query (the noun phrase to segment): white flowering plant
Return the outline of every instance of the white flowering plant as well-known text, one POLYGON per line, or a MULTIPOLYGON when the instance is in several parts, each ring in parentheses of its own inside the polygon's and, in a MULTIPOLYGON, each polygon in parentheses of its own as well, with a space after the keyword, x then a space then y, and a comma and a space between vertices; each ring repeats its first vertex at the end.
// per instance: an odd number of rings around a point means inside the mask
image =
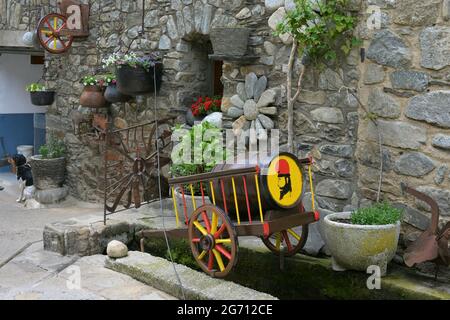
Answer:
POLYGON ((156 62, 160 60, 160 56, 156 53, 147 54, 142 56, 136 53, 133 52, 125 54, 118 53, 114 53, 107 58, 103 59, 102 61, 104 68, 110 69, 114 67, 120 67, 126 65, 134 68, 141 67, 148 71, 149 71, 151 67, 155 66, 156 62))

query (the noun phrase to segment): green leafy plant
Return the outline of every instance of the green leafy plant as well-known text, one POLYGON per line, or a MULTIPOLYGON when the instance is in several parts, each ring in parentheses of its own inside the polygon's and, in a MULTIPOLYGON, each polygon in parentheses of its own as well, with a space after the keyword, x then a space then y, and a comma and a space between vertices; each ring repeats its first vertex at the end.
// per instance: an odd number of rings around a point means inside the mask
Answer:
POLYGON ((53 135, 51 135, 47 144, 44 145, 39 148, 39 152, 43 159, 52 159, 59 158, 63 157, 66 153, 66 147, 63 141, 63 140, 57 138, 53 135))
POLYGON ((395 224, 402 219, 403 213, 402 211, 394 207, 387 202, 379 203, 367 208, 362 208, 352 213, 351 218, 351 223, 355 225, 380 225, 395 224))
POLYGON ((116 84, 116 76, 113 74, 107 74, 109 75, 105 75, 102 80, 103 80, 104 85, 107 86, 112 84, 116 84))
POLYGON ((328 62, 333 61, 338 57, 339 51, 347 55, 353 47, 360 44, 360 40, 353 36, 353 31, 357 23, 357 18, 351 15, 347 8, 349 0, 329 0, 325 1, 321 0, 314 1, 308 0, 295 0, 295 9, 288 11, 284 20, 277 25, 276 35, 288 33, 298 42, 299 46, 300 55, 306 53, 308 59, 313 63, 318 64, 324 59, 328 62))
POLYGON ((29 92, 39 92, 46 91, 46 89, 44 85, 37 83, 32 83, 26 86, 26 91, 29 92))
MULTIPOLYGON (((172 163, 170 170, 173 177, 187 176, 197 174, 210 172, 216 165, 216 156, 226 161, 228 154, 227 149, 222 146, 222 141, 216 137, 221 136, 221 130, 208 122, 204 122, 194 126, 190 129, 186 131, 182 137, 182 141, 190 141, 191 147, 190 161, 186 163, 172 163), (193 161, 196 155, 200 155, 203 157, 198 161, 193 161), (201 138, 201 142, 196 141, 196 133, 201 138), (216 150, 221 150, 222 154, 216 154, 216 150), (211 156, 206 157, 206 153, 211 156), (218 135, 214 135, 215 132, 218 135)), ((176 154, 177 151, 173 151, 176 153, 172 153, 172 162, 174 162, 174 156, 182 158, 182 154, 176 154)), ((199 184, 195 184, 194 189, 195 193, 198 194, 200 190, 199 184)), ((174 130, 181 129, 181 125, 174 128, 174 130)))
POLYGON ((360 41, 353 36, 353 31, 357 23, 357 18, 351 15, 346 7, 349 1, 345 0, 295 0, 295 8, 288 11, 284 19, 277 25, 275 35, 282 35, 287 34, 293 37, 293 43, 290 54, 287 72, 287 88, 288 140, 287 147, 290 152, 294 152, 294 105, 298 98, 301 92, 303 79, 307 65, 313 65, 317 67, 321 67, 335 62, 338 57, 338 53, 348 54, 354 45, 355 47, 360 41), (295 61, 296 57, 301 57, 303 65, 298 76, 296 91, 293 92, 293 80, 295 61))
POLYGON ((85 86, 92 85, 90 86, 97 85, 101 84, 99 80, 94 76, 86 76, 82 78, 80 82, 85 86))

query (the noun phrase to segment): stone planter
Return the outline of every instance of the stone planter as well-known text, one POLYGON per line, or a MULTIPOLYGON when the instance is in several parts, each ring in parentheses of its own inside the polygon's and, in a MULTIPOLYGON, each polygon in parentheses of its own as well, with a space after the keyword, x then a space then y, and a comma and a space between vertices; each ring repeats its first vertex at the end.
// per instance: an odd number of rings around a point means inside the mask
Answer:
POLYGON ((372 265, 376 265, 380 267, 382 276, 386 275, 387 265, 393 258, 396 252, 397 248, 400 230, 400 223, 387 225, 354 225, 340 221, 350 219, 352 213, 348 212, 329 214, 324 218, 324 231, 326 244, 332 256, 332 266, 334 271, 356 270, 366 272, 368 267, 372 265))
POLYGON ((122 94, 122 93, 117 90, 117 85, 115 84, 111 84, 106 88, 104 96, 107 101, 113 103, 126 102, 130 100, 132 96, 122 94))
POLYGON ((31 165, 34 184, 36 188, 41 190, 54 189, 61 188, 65 180, 66 168, 65 159, 64 157, 53 159, 42 159, 42 156, 38 155, 31 157, 30 165, 31 165))
POLYGON ((34 105, 39 106, 45 106, 50 105, 54 102, 54 98, 55 92, 53 91, 38 91, 36 92, 30 92, 31 103, 34 105))
POLYGON ((95 85, 89 85, 84 87, 83 91, 80 98, 80 103, 83 107, 96 108, 102 108, 106 107, 106 101, 104 95, 104 91, 103 87, 95 85))
MULTIPOLYGON (((200 207, 203 203, 202 200, 202 196, 196 196, 192 197, 189 193, 185 192, 184 197, 185 197, 187 212, 189 218, 194 211, 193 201, 193 197, 196 203, 196 208, 200 207)), ((177 201, 178 208, 181 220, 184 220, 183 198, 182 194, 179 188, 175 188, 175 197, 177 201)), ((205 189, 205 204, 211 204, 211 203, 205 189)))
POLYGON ((211 32, 210 36, 214 51, 214 55, 227 56, 243 56, 246 54, 247 50, 248 41, 250 33, 250 29, 239 27, 222 27, 218 28, 213 28, 211 32))
POLYGON ((156 77, 156 91, 159 91, 162 81, 163 66, 161 62, 157 62, 154 67, 151 67, 148 72, 143 68, 138 66, 134 68, 127 65, 121 66, 116 69, 117 87, 118 91, 123 94, 133 96, 152 94, 155 90, 155 75, 156 77))

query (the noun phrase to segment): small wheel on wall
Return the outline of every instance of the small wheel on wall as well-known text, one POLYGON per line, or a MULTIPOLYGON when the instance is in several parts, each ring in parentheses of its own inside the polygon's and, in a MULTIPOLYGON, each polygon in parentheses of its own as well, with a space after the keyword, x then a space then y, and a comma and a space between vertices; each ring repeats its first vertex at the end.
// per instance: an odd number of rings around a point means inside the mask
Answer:
POLYGON ((69 50, 72 44, 73 40, 73 36, 68 35, 64 35, 61 31, 66 27, 67 19, 66 17, 60 14, 54 13, 50 13, 42 18, 39 22, 37 27, 37 31, 38 39, 43 48, 47 51, 54 54, 60 54, 65 52, 69 50))
POLYGON ((195 259, 204 272, 213 277, 222 278, 226 277, 237 263, 238 249, 238 239, 233 225, 229 217, 219 208, 213 205, 204 205, 195 210, 190 219, 188 228, 189 238, 192 253, 195 259))

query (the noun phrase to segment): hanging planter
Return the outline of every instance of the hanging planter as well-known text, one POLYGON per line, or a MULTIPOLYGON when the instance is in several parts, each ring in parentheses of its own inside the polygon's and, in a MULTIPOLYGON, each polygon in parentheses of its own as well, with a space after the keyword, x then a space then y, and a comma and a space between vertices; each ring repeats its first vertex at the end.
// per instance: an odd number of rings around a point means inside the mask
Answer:
POLYGON ((123 94, 132 96, 147 95, 160 90, 162 79, 163 67, 162 63, 158 61, 159 58, 155 55, 149 55, 142 57, 137 56, 135 53, 129 53, 124 55, 114 54, 103 61, 106 68, 115 67, 117 82, 117 90, 123 94))
POLYGON ((38 83, 32 83, 26 87, 26 91, 30 92, 31 103, 34 105, 39 106, 45 106, 53 104, 54 100, 55 92, 53 91, 47 91, 45 87, 45 86, 42 85, 38 83))
POLYGON ((104 96, 107 101, 111 103, 116 103, 125 102, 129 101, 132 97, 128 95, 125 95, 118 91, 117 87, 117 83, 116 79, 114 75, 107 75, 104 80, 106 85, 107 85, 104 96))
POLYGON ((91 76, 88 76, 83 78, 81 82, 85 85, 80 98, 80 104, 85 107, 92 108, 103 108, 107 106, 107 102, 104 96, 104 91, 103 82, 98 81, 97 79, 91 76))
POLYGON ((237 57, 246 55, 247 49, 248 41, 250 33, 250 29, 241 27, 218 27, 212 29, 210 36, 214 52, 214 55, 221 56, 235 56, 237 57))

